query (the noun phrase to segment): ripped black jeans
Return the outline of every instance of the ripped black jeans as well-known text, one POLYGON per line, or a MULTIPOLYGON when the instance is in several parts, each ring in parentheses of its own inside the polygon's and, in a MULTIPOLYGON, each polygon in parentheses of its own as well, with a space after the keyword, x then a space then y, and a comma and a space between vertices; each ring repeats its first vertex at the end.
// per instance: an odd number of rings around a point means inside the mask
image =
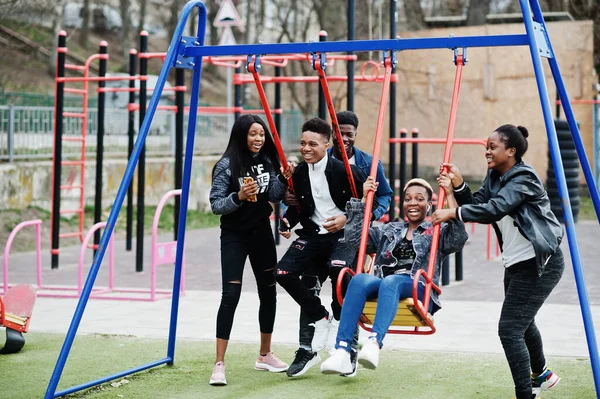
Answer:
MULTIPOLYGON (((329 313, 319 298, 321 288, 328 276, 331 280, 332 286, 332 297, 331 308, 335 319, 340 320, 341 307, 337 300, 337 279, 342 268, 354 265, 356 256, 356 248, 348 246, 343 240, 343 230, 334 233, 319 235, 309 235, 298 238, 290 246, 287 252, 279 262, 276 270, 278 282, 301 307, 299 327, 299 342, 301 347, 310 348, 315 328, 309 324, 324 317, 329 313)), ((345 283, 342 288, 342 296, 344 295, 350 276, 346 275, 345 283)))
POLYGON ((276 309, 276 284, 274 272, 277 261, 276 249, 270 224, 268 220, 256 227, 248 230, 240 231, 221 229, 221 259, 222 281, 222 298, 217 316, 216 337, 222 339, 229 340, 236 308, 239 302, 241 293, 243 272, 247 257, 249 260, 256 279, 260 304, 259 309, 259 325, 261 333, 269 334, 273 332, 276 309))

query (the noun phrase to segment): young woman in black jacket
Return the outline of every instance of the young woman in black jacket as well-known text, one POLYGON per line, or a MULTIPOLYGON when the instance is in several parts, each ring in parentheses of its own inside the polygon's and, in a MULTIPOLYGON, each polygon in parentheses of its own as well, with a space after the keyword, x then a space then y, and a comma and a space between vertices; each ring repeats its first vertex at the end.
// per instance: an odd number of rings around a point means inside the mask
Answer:
POLYGON ((240 298, 243 270, 248 257, 256 279, 260 303, 259 312, 259 322, 261 334, 261 342, 259 355, 255 364, 256 369, 277 372, 287 371, 288 366, 271 352, 271 340, 276 310, 276 283, 274 273, 277 257, 274 239, 269 219, 272 209, 270 202, 280 202, 286 189, 286 179, 292 176, 293 168, 289 168, 284 177, 278 174, 280 167, 274 142, 264 122, 257 115, 243 115, 235 122, 226 151, 213 169, 210 202, 213 213, 221 215, 221 248, 222 294, 220 307, 217 316, 216 341, 216 360, 210 380, 211 385, 226 385, 224 358, 233 323, 234 313, 240 298))
POLYGON ((564 269, 564 258, 559 246, 563 235, 562 227, 551 211, 549 199, 541 181, 534 169, 521 160, 527 149, 527 128, 504 124, 489 136, 485 154, 489 170, 481 188, 472 194, 456 166, 451 164, 443 164, 442 168, 446 167, 451 178, 456 200, 461 207, 437 210, 431 219, 435 225, 452 219, 493 225, 501 245, 503 263, 505 268, 504 287, 505 296, 500 317, 498 332, 513 377, 517 399, 533 399, 542 391, 554 387, 561 379, 547 368, 541 336, 535 322, 535 316, 560 279, 564 269))

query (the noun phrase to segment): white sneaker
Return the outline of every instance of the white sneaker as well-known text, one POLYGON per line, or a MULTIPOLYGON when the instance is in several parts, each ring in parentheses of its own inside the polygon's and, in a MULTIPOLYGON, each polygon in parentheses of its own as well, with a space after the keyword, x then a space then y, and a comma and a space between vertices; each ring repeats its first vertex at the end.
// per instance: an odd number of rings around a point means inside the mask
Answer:
POLYGON ((350 357, 350 353, 344 349, 340 348, 335 350, 334 354, 322 363, 320 368, 323 374, 348 374, 352 373, 352 366, 350 357))
POLYGON ((379 355, 380 349, 379 344, 375 338, 369 338, 364 344, 361 350, 358 354, 357 360, 359 364, 368 369, 376 369, 378 365, 379 359, 379 355))
POLYGON ((326 349, 328 350, 330 355, 333 356, 336 351, 335 345, 337 340, 337 335, 339 327, 339 321, 333 318, 331 320, 331 324, 330 324, 328 337, 326 345, 326 349))
POLYGON ((331 323, 327 316, 315 322, 308 325, 314 326, 314 333, 313 338, 311 343, 311 347, 313 352, 318 352, 325 349, 329 333, 329 328, 331 323))

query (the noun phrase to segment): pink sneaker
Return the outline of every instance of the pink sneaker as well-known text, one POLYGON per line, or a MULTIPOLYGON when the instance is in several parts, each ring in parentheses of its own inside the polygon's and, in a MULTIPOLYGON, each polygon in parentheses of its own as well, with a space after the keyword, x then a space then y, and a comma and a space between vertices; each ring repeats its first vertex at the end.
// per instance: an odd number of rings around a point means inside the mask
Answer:
POLYGON ((258 370, 266 370, 272 372, 282 372, 287 370, 289 366, 274 355, 273 352, 269 352, 266 356, 259 355, 255 364, 254 368, 258 370))
POLYGON ((209 381, 210 385, 227 385, 225 374, 225 367, 223 362, 218 362, 214 365, 212 374, 209 381))

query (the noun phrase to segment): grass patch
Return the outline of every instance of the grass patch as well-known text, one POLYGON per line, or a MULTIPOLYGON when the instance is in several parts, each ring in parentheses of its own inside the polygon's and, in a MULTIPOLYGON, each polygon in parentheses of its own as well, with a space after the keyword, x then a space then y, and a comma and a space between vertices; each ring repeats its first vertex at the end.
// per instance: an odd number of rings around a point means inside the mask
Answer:
POLYGON ((579 220, 597 220, 597 218, 591 197, 585 195, 580 196, 580 201, 579 220))
MULTIPOLYGON (((228 385, 224 387, 212 387, 207 384, 214 359, 214 342, 205 342, 178 340, 174 367, 163 366, 125 378, 129 382, 113 388, 110 383, 67 396, 73 398, 138 398, 142 399, 155 398, 185 399, 198 398, 306 398, 346 398, 375 397, 379 398, 508 399, 513 396, 512 382, 506 361, 502 355, 397 351, 383 351, 378 371, 359 370, 358 376, 352 379, 322 375, 316 366, 303 376, 296 379, 287 378, 285 373, 277 374, 253 370, 257 346, 231 342, 226 360, 228 385)), ((60 390, 162 358, 166 352, 166 341, 134 338, 126 336, 91 335, 77 337, 59 385, 60 390)), ((64 336, 54 334, 28 333, 26 346, 21 353, 2 357, 0 364, 0 396, 27 398, 42 397, 57 358, 64 336)), ((562 377, 561 383, 553 391, 544 394, 544 399, 592 399, 595 395, 589 359, 551 358, 550 362, 554 371, 562 377)), ((293 357, 294 347, 280 345, 274 348, 280 358, 290 361, 293 357)))

